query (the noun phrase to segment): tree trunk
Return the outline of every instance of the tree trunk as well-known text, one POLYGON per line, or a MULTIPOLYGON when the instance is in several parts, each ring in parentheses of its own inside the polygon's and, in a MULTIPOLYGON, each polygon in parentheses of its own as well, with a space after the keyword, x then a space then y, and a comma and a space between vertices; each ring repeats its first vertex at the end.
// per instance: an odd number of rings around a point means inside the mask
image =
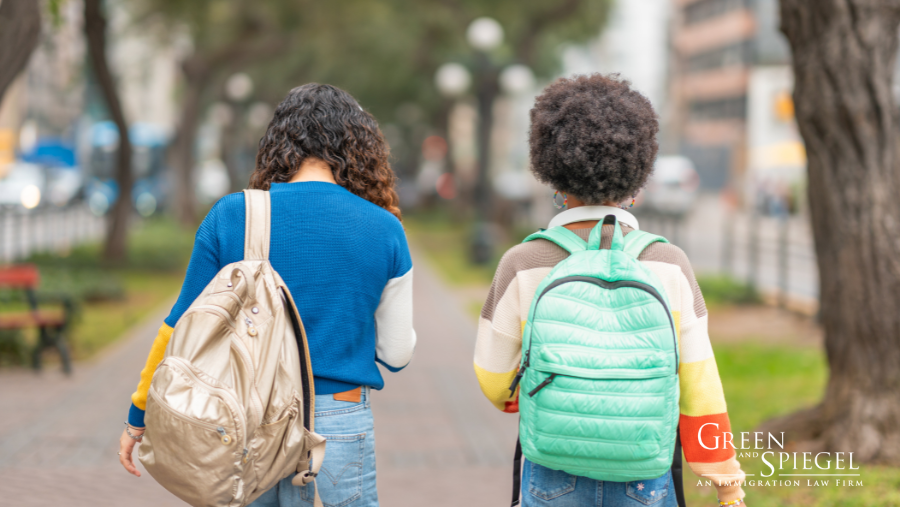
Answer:
MULTIPOLYGON (((211 49, 196 52, 181 64, 185 80, 185 88, 180 108, 181 115, 173 142, 169 152, 169 158, 175 173, 175 197, 176 214, 182 225, 191 226, 197 224, 197 210, 193 175, 195 162, 194 147, 201 115, 204 96, 212 83, 229 69, 236 70, 281 54, 289 48, 289 38, 281 33, 251 43, 259 34, 254 29, 259 27, 249 26, 245 30, 236 32, 233 39, 230 43, 215 50, 211 49)), ((247 17, 248 24, 253 25, 252 18, 247 17)))
POLYGON ((25 67, 32 53, 39 43, 41 30, 40 3, 34 0, 0 0, 0 101, 8 87, 16 77, 25 67))
POLYGON ((246 178, 242 177, 244 169, 241 165, 242 161, 241 159, 242 147, 241 128, 244 115, 244 105, 239 103, 231 103, 229 105, 231 112, 231 120, 221 132, 221 154, 222 160, 225 165, 229 179, 229 191, 233 193, 242 191, 246 187, 247 183, 246 178))
POLYGON ((182 65, 185 77, 185 88, 180 107, 181 115, 171 149, 170 156, 175 175, 175 198, 176 216, 181 223, 186 226, 196 225, 197 217, 196 199, 193 174, 195 162, 194 146, 200 121, 202 101, 209 79, 209 73, 199 57, 194 56, 182 65))
POLYGON ((118 189, 118 196, 108 220, 104 256, 107 260, 120 261, 125 259, 127 251, 128 222, 131 214, 133 177, 131 169, 131 155, 132 151, 128 131, 128 127, 106 56, 106 32, 107 22, 102 11, 101 0, 84 0, 84 26, 91 63, 105 101, 119 133, 119 143, 115 176, 118 189))
POLYGON ((797 120, 808 151, 809 197, 821 287, 821 310, 830 375, 822 404, 812 409, 765 424, 770 431, 787 431, 793 440, 806 440, 809 447, 833 451, 854 451, 856 461, 900 464, 900 314, 896 307, 900 298, 900 170, 897 106, 892 95, 893 73, 897 55, 900 0, 781 0, 781 24, 792 47, 797 120))

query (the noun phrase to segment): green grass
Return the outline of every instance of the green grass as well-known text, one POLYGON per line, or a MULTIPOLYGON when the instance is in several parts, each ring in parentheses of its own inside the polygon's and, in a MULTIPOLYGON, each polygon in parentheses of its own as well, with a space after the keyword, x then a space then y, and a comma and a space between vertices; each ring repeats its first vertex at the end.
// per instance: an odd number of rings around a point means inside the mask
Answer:
POLYGON ((762 298, 756 289, 750 285, 725 275, 697 275, 697 281, 706 302, 707 306, 713 307, 731 305, 762 304, 762 298))
MULTIPOLYGON (((827 378, 827 365, 823 352, 817 349, 775 345, 764 346, 748 343, 716 344, 715 353, 726 398, 733 431, 738 442, 740 432, 752 432, 763 421, 815 404, 821 398, 827 378)), ((830 485, 826 487, 807 486, 807 480, 817 478, 793 477, 789 479, 800 481, 800 487, 745 487, 747 504, 751 507, 774 507, 802 505, 853 507, 900 506, 900 469, 894 468, 862 465, 859 471, 861 477, 845 477, 841 480, 862 480, 864 487, 834 487, 834 478, 819 478, 830 480, 830 485)), ((699 478, 685 467, 684 480, 688 505, 715 505, 715 491, 713 487, 697 486, 699 478)), ((755 474, 747 480, 765 480, 760 474, 771 472, 759 457, 739 457, 742 468, 747 474, 755 474)))
POLYGON ((429 262, 448 284, 455 286, 467 286, 490 285, 497 265, 504 252, 526 236, 522 233, 514 233, 505 237, 498 237, 498 242, 495 246, 494 257, 491 261, 483 265, 476 265, 470 262, 469 247, 472 223, 468 221, 454 221, 445 213, 434 212, 428 213, 411 214, 404 217, 404 226, 413 242, 423 251, 429 262))
POLYGON ((123 283, 125 295, 122 299, 89 303, 85 305, 71 334, 70 339, 75 359, 83 359, 89 357, 123 336, 125 332, 155 311, 159 310, 163 304, 170 302, 177 293, 183 280, 183 273, 179 271, 159 273, 132 271, 121 271, 116 274, 123 283))

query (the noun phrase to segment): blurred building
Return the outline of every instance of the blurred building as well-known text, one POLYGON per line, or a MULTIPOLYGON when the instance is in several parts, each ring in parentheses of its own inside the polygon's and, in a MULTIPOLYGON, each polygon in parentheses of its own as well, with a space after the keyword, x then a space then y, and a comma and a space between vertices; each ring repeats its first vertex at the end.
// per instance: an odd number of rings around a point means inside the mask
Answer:
POLYGON ((669 27, 673 0, 643 0, 639 2, 623 0, 617 0, 612 5, 608 21, 604 27, 598 27, 599 36, 586 44, 569 47, 563 53, 563 75, 586 74, 598 72, 606 74, 614 73, 631 82, 632 86, 650 99, 655 109, 665 117, 668 91, 667 81, 669 69, 669 27))
MULTIPOLYGON (((778 30, 778 0, 673 0, 671 94, 672 107, 671 130, 677 150, 692 159, 700 175, 702 187, 711 190, 742 186, 746 179, 750 152, 748 133, 760 131, 760 126, 750 126, 752 118, 766 120, 774 115, 750 115, 751 108, 770 109, 786 106, 783 86, 774 88, 767 85, 766 76, 777 78, 780 83, 787 84, 787 101, 790 97, 790 79, 785 79, 783 70, 788 68, 789 46, 778 30), (761 69, 766 71, 758 77, 753 77, 761 69), (754 83, 763 88, 754 91, 754 83)), ((788 127, 785 139, 765 139, 766 143, 794 143, 800 138, 788 127)), ((792 111, 786 121, 793 121, 792 111)))

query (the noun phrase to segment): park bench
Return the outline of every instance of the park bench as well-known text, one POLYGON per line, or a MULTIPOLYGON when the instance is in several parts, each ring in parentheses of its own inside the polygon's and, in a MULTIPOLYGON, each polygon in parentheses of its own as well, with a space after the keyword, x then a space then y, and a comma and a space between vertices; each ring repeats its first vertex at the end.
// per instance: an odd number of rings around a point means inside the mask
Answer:
POLYGON ((40 275, 36 266, 28 264, 0 266, 0 291, 9 295, 16 292, 24 294, 26 306, 24 310, 0 311, 0 333, 16 333, 29 329, 37 329, 38 341, 32 352, 32 365, 35 370, 41 369, 41 355, 47 348, 55 348, 59 353, 65 374, 71 374, 71 357, 66 338, 66 333, 69 328, 74 311, 74 306, 70 298, 64 295, 48 296, 39 296, 37 290, 40 280, 40 275), (43 302, 55 302, 55 309, 45 309, 38 305, 43 302))

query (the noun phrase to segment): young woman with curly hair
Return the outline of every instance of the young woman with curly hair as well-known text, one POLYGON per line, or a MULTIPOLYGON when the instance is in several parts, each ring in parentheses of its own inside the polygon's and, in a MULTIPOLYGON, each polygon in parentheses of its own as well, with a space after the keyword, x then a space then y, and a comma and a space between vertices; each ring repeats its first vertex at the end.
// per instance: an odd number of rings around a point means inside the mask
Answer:
MULTIPOLYGON (((628 205, 650 176, 657 152, 658 119, 649 101, 616 76, 594 75, 557 80, 541 92, 531 112, 530 151, 532 170, 537 179, 559 192, 568 209, 552 218, 547 228, 562 226, 587 242, 594 227, 608 215, 614 215, 626 236, 640 227, 637 219, 619 205, 628 205)), ((730 426, 721 384, 707 331, 707 309, 685 252, 670 243, 654 242, 642 251, 637 259, 658 278, 672 307, 672 320, 679 338, 680 434, 685 458, 695 474, 715 482, 721 505, 739 505, 744 495, 740 486, 744 478, 733 448, 721 443, 727 441, 730 426)), ((474 359, 476 373, 485 396, 501 411, 517 413, 519 392, 509 390, 520 366, 523 327, 539 285, 554 267, 569 256, 569 252, 547 239, 537 239, 513 247, 501 259, 480 318, 474 359)), ((607 506, 642 506, 671 507, 677 505, 672 470, 656 478, 630 482, 601 481, 554 470, 526 460, 522 476, 522 505, 526 507, 607 506)), ((610 248, 614 227, 606 224, 602 229, 600 248, 610 248)), ((681 463, 680 451, 676 447, 677 463, 681 463)))
MULTIPOLYGON (((250 188, 269 190, 271 203, 270 263, 285 281, 295 300, 306 331, 315 385, 315 429, 327 439, 327 450, 317 483, 323 504, 351 507, 377 507, 373 421, 370 406, 370 389, 381 389, 384 383, 376 361, 397 372, 410 362, 417 338, 412 327, 412 266, 394 187, 395 176, 388 162, 389 149, 376 122, 348 93, 329 85, 309 84, 293 89, 279 105, 260 143, 255 172, 251 175, 250 188)), ((181 294, 155 340, 132 401, 126 429, 120 440, 120 460, 128 472, 140 476, 131 457, 136 438, 143 433, 145 408, 150 382, 179 318, 223 266, 243 259, 245 224, 244 193, 234 193, 219 200, 200 225, 181 294)), ((313 505, 313 484, 295 488, 289 476, 250 505, 257 507, 313 505)))

